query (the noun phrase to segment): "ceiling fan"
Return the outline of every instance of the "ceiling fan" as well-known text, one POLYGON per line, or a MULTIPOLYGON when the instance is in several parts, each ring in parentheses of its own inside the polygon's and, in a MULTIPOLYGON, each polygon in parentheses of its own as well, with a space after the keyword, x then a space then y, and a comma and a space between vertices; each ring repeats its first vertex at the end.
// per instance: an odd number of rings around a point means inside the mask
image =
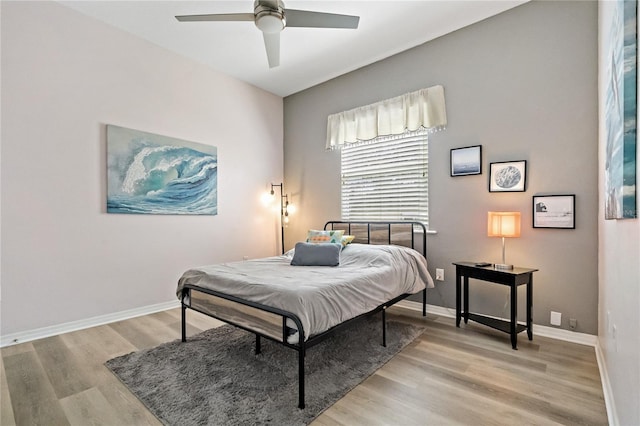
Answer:
POLYGON ((357 29, 359 22, 359 16, 326 13, 302 10, 285 9, 284 4, 281 0, 254 0, 254 13, 213 14, 176 16, 177 20, 181 22, 226 21, 254 21, 255 25, 262 31, 270 69, 278 66, 280 62, 280 33, 284 28, 289 27, 332 28, 357 29))

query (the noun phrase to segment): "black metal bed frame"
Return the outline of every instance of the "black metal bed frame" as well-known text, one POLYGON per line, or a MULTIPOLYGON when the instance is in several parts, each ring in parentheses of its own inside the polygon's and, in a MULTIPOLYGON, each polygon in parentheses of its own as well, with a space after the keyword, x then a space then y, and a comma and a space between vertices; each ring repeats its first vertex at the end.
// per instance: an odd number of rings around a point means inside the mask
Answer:
MULTIPOLYGON (((305 381, 304 362, 306 350, 323 341, 336 331, 382 311, 382 345, 386 348, 386 308, 412 295, 407 293, 396 297, 382 304, 370 311, 336 325, 321 333, 311 336, 305 340, 305 333, 301 322, 297 315, 287 311, 247 300, 232 295, 188 284, 183 287, 181 298, 181 336, 182 342, 186 342, 186 308, 191 309, 255 334, 256 339, 255 353, 259 354, 261 350, 261 337, 277 342, 298 352, 299 397, 298 408, 305 409, 305 381), (246 324, 242 324, 217 313, 191 306, 191 295, 193 291, 216 297, 243 306, 282 317, 282 334, 280 339, 268 335, 246 324), (288 342, 287 338, 291 329, 287 324, 287 318, 294 322, 298 332, 298 344, 293 344, 288 342)), ((324 225, 325 231, 330 226, 333 231, 337 225, 347 226, 346 232, 350 234, 353 226, 367 226, 366 244, 371 244, 371 226, 378 227, 387 227, 389 237, 387 243, 391 244, 391 230, 393 225, 412 225, 411 236, 411 248, 415 248, 415 231, 413 227, 417 227, 423 232, 422 253, 426 258, 426 230, 423 224, 418 222, 386 222, 330 221, 324 225)), ((422 292, 422 315, 426 317, 426 287, 422 292)))

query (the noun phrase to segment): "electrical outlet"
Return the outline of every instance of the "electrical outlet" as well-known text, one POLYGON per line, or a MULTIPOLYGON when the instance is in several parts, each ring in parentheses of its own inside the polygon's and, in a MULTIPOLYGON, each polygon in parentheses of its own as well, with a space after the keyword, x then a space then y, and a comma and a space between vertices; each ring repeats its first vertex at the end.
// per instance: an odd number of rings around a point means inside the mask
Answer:
POLYGON ((436 280, 439 281, 444 281, 444 269, 438 268, 436 270, 436 280))
POLYGON ((570 318, 569 321, 569 327, 571 330, 575 330, 577 327, 577 320, 574 318, 570 318))
POLYGON ((551 325, 560 326, 561 324, 561 318, 562 314, 558 312, 551 311, 550 320, 551 325))

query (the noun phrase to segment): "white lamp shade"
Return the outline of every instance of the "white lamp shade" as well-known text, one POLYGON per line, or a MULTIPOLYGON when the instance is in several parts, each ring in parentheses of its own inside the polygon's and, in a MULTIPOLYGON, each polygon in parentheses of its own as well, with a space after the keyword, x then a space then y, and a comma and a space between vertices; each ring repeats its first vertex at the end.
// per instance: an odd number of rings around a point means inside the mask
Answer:
POLYGON ((521 229, 521 212, 488 212, 488 220, 487 235, 490 237, 520 237, 521 229))

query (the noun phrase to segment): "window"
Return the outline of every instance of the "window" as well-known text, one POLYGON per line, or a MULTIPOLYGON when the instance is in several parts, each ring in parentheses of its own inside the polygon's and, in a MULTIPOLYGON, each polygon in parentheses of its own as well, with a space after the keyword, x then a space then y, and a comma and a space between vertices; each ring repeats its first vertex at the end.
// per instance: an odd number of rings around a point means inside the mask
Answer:
POLYGON ((365 143, 343 146, 341 153, 341 198, 342 220, 385 221, 420 221, 428 227, 428 138, 427 131, 422 130, 401 135, 379 137, 365 143))

